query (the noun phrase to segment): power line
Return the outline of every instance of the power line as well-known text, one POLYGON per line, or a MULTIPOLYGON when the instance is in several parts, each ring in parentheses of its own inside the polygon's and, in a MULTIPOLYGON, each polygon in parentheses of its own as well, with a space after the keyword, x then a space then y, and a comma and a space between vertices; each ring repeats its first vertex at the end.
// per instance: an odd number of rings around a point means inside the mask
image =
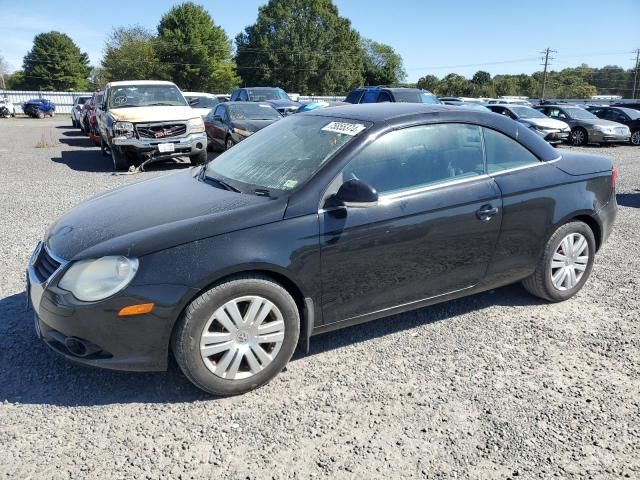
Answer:
POLYGON ((636 55, 635 64, 635 68, 633 86, 633 91, 632 98, 635 99, 636 95, 636 85, 638 74, 639 63, 640 57, 640 49, 636 49, 635 51, 636 55))

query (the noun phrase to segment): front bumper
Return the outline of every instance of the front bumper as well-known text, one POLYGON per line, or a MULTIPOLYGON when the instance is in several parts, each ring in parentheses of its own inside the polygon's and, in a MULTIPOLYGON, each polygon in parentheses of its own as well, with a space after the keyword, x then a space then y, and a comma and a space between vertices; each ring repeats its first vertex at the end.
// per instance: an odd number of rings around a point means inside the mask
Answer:
POLYGON ((169 158, 179 156, 188 156, 195 155, 206 149, 207 145, 207 139, 206 135, 203 131, 202 133, 192 133, 182 137, 174 138, 165 138, 161 140, 153 139, 141 139, 134 137, 116 137, 112 138, 111 142, 113 146, 119 147, 124 150, 133 151, 141 155, 152 153, 159 158, 169 158), (173 151, 169 152, 161 152, 159 149, 161 144, 173 144, 173 151))
POLYGON ((565 141, 567 141, 570 135, 570 130, 565 131, 557 129, 547 129, 543 130, 533 129, 534 132, 540 136, 546 141, 551 144, 559 144, 565 141))
POLYGON ((606 133, 596 130, 592 130, 588 132, 590 142, 599 143, 625 143, 629 142, 630 138, 630 131, 624 134, 612 133, 606 133))
POLYGON ((183 301, 193 293, 189 287, 178 285, 131 285, 117 295, 98 302, 79 302, 68 292, 59 288, 57 284, 68 265, 63 263, 47 280, 42 280, 33 265, 44 245, 40 244, 36 249, 27 269, 27 290, 29 301, 34 310, 37 334, 50 348, 72 361, 87 365, 109 369, 135 371, 164 371, 167 366, 171 330, 183 307, 183 301), (117 312, 125 306, 140 303, 154 303, 154 310, 149 314, 127 317, 118 317, 117 312), (88 349, 81 355, 71 349, 70 339, 84 344, 88 349))

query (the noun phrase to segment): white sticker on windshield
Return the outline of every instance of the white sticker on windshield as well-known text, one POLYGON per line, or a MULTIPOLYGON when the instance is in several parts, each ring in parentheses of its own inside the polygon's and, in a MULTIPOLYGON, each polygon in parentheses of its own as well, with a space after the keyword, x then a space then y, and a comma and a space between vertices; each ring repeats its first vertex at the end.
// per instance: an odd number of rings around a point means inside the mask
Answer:
POLYGON ((337 122, 333 121, 335 122, 331 122, 320 130, 324 131, 339 133, 354 136, 366 128, 363 124, 348 123, 344 122, 337 122))

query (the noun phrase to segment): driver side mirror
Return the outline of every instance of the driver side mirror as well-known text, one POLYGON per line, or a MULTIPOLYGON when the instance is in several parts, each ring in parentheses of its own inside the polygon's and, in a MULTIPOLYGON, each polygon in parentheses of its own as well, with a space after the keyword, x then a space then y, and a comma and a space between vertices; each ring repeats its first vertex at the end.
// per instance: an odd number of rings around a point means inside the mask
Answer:
POLYGON ((351 179, 342 184, 337 193, 329 199, 330 206, 342 206, 354 208, 364 208, 378 205, 378 194, 374 187, 363 181, 358 179, 351 179))
POLYGON ((222 121, 222 117, 219 115, 213 115, 213 117, 212 117, 214 121, 222 122, 220 121, 222 121))

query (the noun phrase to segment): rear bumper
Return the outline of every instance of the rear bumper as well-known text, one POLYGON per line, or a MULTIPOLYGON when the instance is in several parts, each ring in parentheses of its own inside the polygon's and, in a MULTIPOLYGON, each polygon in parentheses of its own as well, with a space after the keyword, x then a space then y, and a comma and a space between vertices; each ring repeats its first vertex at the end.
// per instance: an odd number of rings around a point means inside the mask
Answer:
POLYGON ((201 133, 195 133, 179 138, 158 140, 121 137, 114 137, 111 141, 112 145, 120 148, 125 151, 130 151, 135 152, 141 155, 144 154, 152 153, 159 158, 166 158, 195 155, 206 149, 207 145, 207 138, 205 132, 201 133), (174 152, 159 152, 160 144, 173 144, 174 152))

